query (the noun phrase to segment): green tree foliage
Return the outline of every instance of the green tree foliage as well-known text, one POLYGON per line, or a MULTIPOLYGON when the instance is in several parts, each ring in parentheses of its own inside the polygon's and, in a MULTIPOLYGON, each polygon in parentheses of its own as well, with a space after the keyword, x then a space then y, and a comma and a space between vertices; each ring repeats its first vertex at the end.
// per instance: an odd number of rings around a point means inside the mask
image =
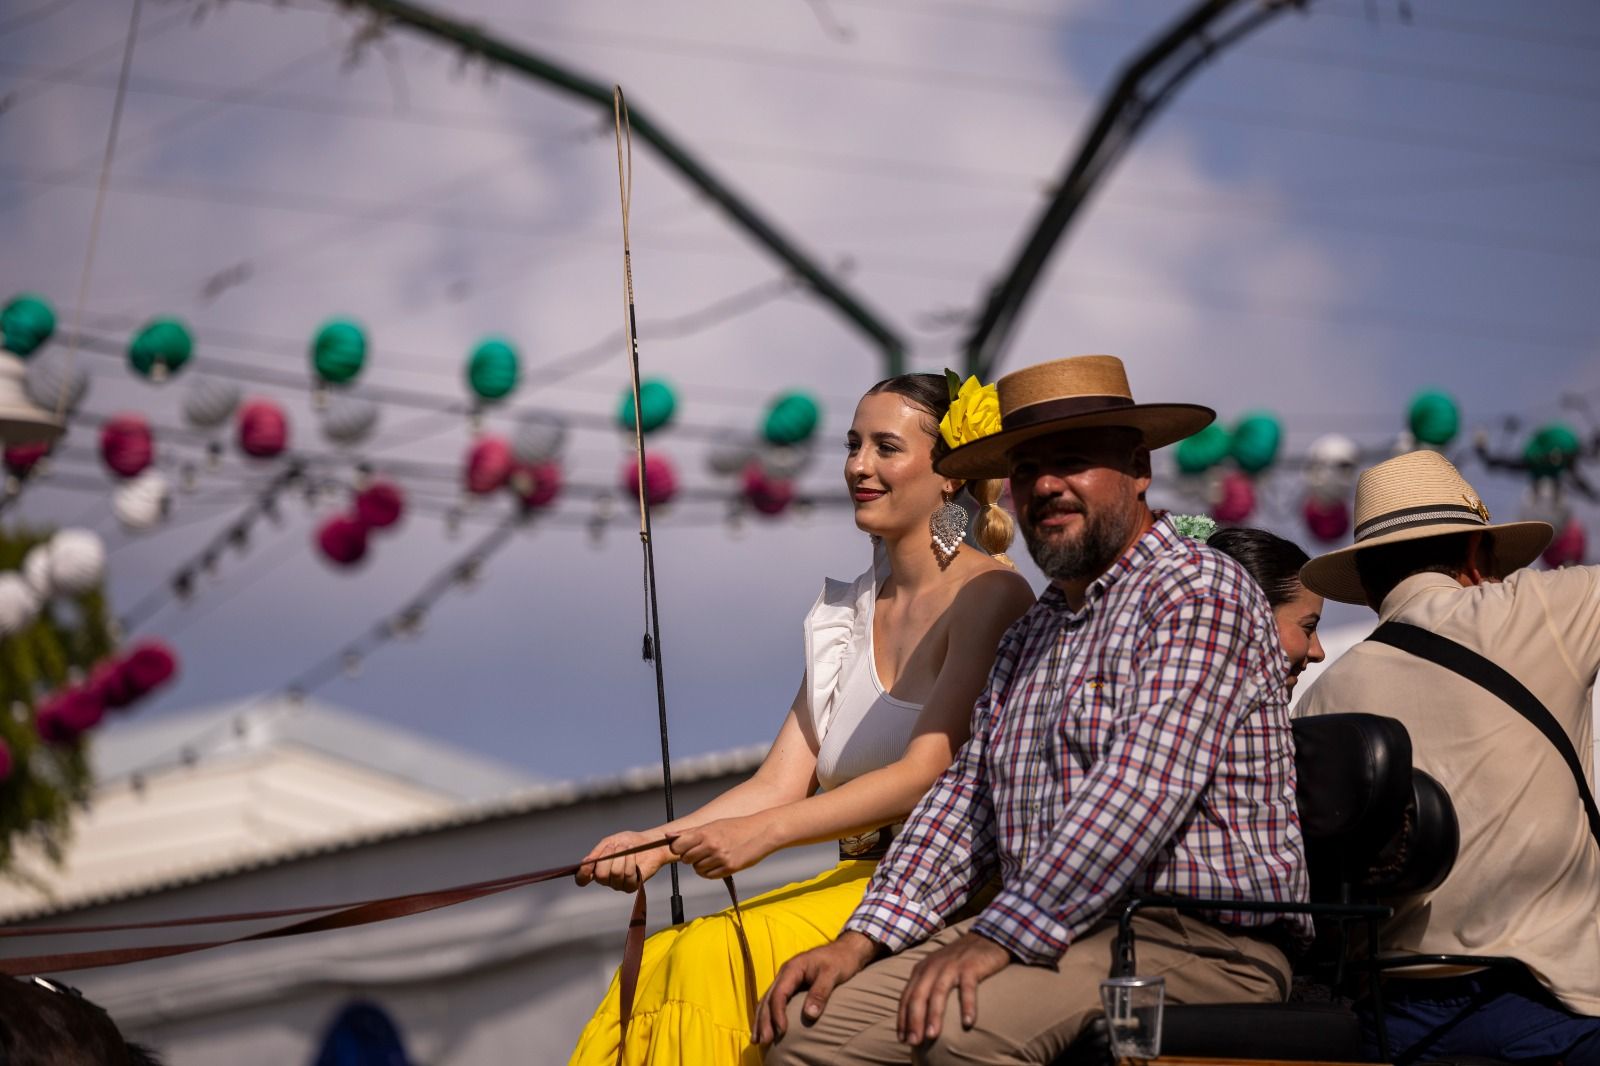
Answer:
MULTIPOLYGON (((85 737, 65 744, 47 742, 40 737, 34 721, 39 700, 74 679, 80 678, 114 650, 113 627, 102 587, 74 597, 57 596, 44 606, 35 622, 26 629, 0 641, 0 734, 12 755, 12 773, 0 785, 0 875, 14 875, 13 858, 17 845, 30 840, 53 862, 59 863, 68 834, 72 807, 87 801, 90 783, 85 737)), ((48 539, 49 534, 18 529, 0 531, 0 570, 17 570, 30 549, 48 539)))

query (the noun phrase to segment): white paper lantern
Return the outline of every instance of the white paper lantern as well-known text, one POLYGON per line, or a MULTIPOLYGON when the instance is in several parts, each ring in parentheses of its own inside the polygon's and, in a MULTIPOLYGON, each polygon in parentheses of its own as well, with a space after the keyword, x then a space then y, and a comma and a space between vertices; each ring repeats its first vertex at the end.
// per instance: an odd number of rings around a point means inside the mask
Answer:
POLYGON ((552 461, 559 457, 565 442, 566 426, 560 418, 554 415, 541 412, 532 412, 520 416, 512 442, 513 453, 520 462, 535 465, 552 461))
POLYGON ((105 575, 106 553, 102 539, 92 531, 84 529, 65 529, 56 533, 49 542, 49 582, 55 594, 71 596, 80 595, 98 586, 105 575))
POLYGON ((182 405, 184 418, 192 426, 199 429, 213 429, 225 423, 233 414, 239 404, 241 395, 239 387, 233 383, 210 378, 201 377, 195 379, 185 394, 182 405))
POLYGON ((44 600, 48 600, 52 595, 50 550, 47 542, 32 547, 24 557, 20 572, 31 588, 44 600))
POLYGON ((1532 484, 1524 495, 1518 516, 1521 521, 1541 521, 1550 524, 1559 534, 1572 518, 1572 511, 1558 482, 1553 479, 1540 479, 1532 484))
POLYGON ((1308 449, 1305 477, 1308 491, 1321 500, 1348 500, 1353 492, 1361 455, 1359 446, 1348 438, 1335 433, 1318 438, 1308 449))
POLYGON ((20 573, 12 570, 0 574, 0 637, 8 637, 21 631, 33 622, 37 616, 41 603, 39 595, 20 573))
POLYGON ((158 471, 149 470, 123 483, 117 490, 113 498, 113 511, 119 522, 129 531, 138 532, 153 528, 165 520, 170 504, 171 488, 167 478, 158 471))
POLYGON ((750 434, 731 430, 720 434, 709 444, 706 459, 707 465, 711 472, 718 475, 727 476, 740 474, 758 454, 758 445, 750 434))
POLYGON ((337 445, 349 447, 358 444, 370 436, 377 424, 379 413, 379 405, 364 397, 341 391, 331 396, 324 412, 321 425, 324 436, 337 445))
POLYGON ((27 365, 24 378, 24 390, 31 401, 48 411, 55 412, 64 403, 64 411, 74 412, 88 393, 89 373, 76 362, 69 368, 64 355, 53 352, 31 360, 27 365))
POLYGON ((792 481, 799 477, 809 466, 814 456, 814 449, 801 443, 792 445, 769 445, 761 449, 758 458, 761 468, 769 478, 780 481, 792 481))

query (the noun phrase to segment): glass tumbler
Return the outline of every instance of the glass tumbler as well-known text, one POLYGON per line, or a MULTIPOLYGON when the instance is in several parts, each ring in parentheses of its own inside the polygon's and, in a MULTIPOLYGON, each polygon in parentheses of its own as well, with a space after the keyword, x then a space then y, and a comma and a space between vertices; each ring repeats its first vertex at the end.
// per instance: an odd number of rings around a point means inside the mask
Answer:
POLYGON ((1164 977, 1111 977, 1101 982, 1101 996, 1113 1055, 1119 1060, 1146 1060, 1156 1058, 1160 1053, 1164 996, 1164 977))

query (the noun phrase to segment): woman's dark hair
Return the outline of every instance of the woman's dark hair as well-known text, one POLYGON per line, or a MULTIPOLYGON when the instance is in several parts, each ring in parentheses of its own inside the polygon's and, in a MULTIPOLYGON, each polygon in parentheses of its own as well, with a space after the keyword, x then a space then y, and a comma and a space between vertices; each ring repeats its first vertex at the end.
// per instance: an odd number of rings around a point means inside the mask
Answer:
POLYGON ((934 440, 933 458, 936 462, 951 451, 938 426, 950 406, 949 388, 946 377, 929 373, 912 373, 881 380, 868 389, 865 395, 890 393, 904 397, 931 417, 926 428, 934 440))
MULTIPOLYGON (((929 416, 924 427, 933 440, 932 458, 935 464, 951 450, 940 429, 940 424, 950 407, 949 385, 945 376, 927 373, 911 373, 879 381, 868 390, 865 395, 888 393, 899 395, 929 416)), ((973 533, 975 542, 986 552, 997 559, 1011 565, 1005 553, 1014 536, 1015 525, 1012 515, 997 504, 1005 485, 1005 479, 969 480, 964 487, 978 504, 973 533)))
POLYGON ((1252 528, 1226 528, 1213 533, 1206 541, 1207 545, 1238 561, 1265 592, 1270 606, 1275 608, 1295 598, 1303 588, 1298 573, 1309 560, 1307 553, 1294 543, 1262 529, 1252 528))

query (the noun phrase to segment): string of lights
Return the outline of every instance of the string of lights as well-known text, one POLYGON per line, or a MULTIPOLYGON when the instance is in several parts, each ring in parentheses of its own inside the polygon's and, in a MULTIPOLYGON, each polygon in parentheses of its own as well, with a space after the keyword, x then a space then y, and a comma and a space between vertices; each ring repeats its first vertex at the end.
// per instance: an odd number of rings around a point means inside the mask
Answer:
MULTIPOLYGON (((479 582, 490 560, 527 528, 591 528, 592 519, 558 515, 535 517, 514 510, 501 517, 485 535, 422 582, 415 593, 360 631, 358 635, 290 677, 287 681, 239 705, 227 722, 212 724, 188 740, 118 776, 101 780, 101 788, 125 782, 141 791, 152 773, 197 764, 209 748, 242 734, 248 727, 248 716, 254 709, 275 704, 281 712, 295 710, 313 693, 334 679, 355 676, 375 653, 393 642, 419 638, 429 610, 452 591, 467 591, 479 582)), ((701 526, 716 526, 724 520, 720 517, 700 520, 701 526)))
POLYGON ((264 489, 239 512, 228 520, 223 530, 208 541, 192 558, 181 563, 171 579, 157 586, 139 600, 118 619, 122 632, 131 633, 150 620, 171 597, 186 599, 193 595, 197 573, 214 571, 225 549, 230 547, 240 550, 247 548, 253 526, 261 519, 276 519, 279 515, 279 494, 301 482, 305 472, 301 463, 291 461, 278 472, 264 489))

